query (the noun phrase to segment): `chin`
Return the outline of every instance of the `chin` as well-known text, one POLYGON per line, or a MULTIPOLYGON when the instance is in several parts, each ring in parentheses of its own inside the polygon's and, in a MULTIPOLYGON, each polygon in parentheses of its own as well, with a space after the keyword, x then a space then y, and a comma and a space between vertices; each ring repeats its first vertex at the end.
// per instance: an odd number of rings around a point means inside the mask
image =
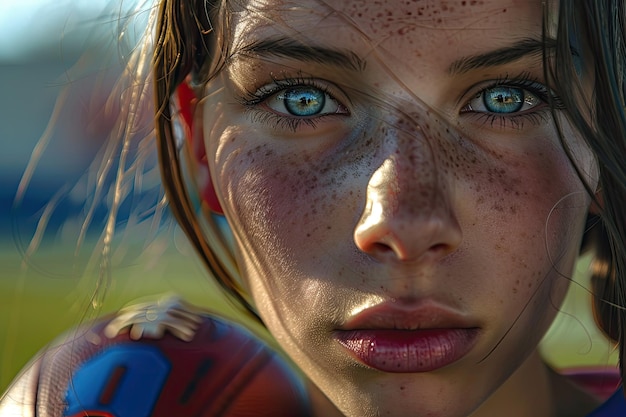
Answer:
POLYGON ((380 416, 399 417, 466 417, 479 408, 490 395, 492 390, 487 389, 478 381, 473 384, 463 378, 457 378, 450 374, 442 375, 438 373, 412 374, 382 374, 372 375, 371 370, 348 371, 349 378, 337 379, 336 374, 328 386, 322 388, 346 417, 376 417, 380 416))

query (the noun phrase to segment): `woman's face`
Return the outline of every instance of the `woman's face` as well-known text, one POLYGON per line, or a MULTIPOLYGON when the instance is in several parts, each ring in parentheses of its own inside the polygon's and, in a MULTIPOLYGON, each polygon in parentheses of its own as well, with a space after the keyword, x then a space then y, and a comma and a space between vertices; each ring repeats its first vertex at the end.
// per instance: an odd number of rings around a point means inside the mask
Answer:
MULTIPOLYGON (((527 361, 560 305, 578 250, 589 200, 557 137, 547 104, 550 95, 556 95, 542 78, 542 1, 487 0, 481 1, 382 1, 250 0, 233 17, 233 56, 219 76, 208 84, 203 109, 203 130, 213 181, 236 239, 238 263, 265 323, 289 355, 346 414, 358 416, 462 416, 471 413, 527 361)), ((592 187, 597 176, 592 157, 566 123, 564 136, 592 187)))

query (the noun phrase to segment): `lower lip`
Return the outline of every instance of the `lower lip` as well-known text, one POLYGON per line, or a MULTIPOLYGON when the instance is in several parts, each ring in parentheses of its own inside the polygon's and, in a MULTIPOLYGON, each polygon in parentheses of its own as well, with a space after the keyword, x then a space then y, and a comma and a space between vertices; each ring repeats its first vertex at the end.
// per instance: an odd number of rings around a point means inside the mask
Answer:
POLYGON ((456 362, 467 354, 475 344, 478 334, 478 329, 473 328, 453 329, 399 330, 366 329, 339 331, 335 333, 335 339, 356 358, 369 367, 385 372, 398 373, 409 373, 430 372, 456 362))

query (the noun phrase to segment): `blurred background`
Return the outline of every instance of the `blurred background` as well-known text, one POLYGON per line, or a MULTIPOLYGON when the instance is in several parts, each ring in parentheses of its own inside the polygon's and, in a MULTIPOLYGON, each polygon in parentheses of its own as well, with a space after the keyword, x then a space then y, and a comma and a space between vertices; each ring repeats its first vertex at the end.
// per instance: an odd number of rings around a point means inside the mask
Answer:
POLYGON ((112 183, 116 165, 114 160, 109 175, 103 175, 105 195, 94 195, 93 186, 102 159, 103 147, 118 115, 117 98, 109 99, 114 85, 128 59, 129 52, 143 31, 149 12, 149 6, 139 7, 132 1, 74 0, 0 0, 0 141, 0 332, 0 394, 26 363, 47 343, 64 331, 94 316, 117 310, 125 304, 142 297, 154 298, 168 292, 180 294, 193 303, 228 314, 235 314, 207 277, 186 241, 164 209, 163 218, 155 220, 153 209, 162 197, 153 149, 140 147, 141 131, 133 148, 133 156, 142 159, 141 185, 135 184, 120 212, 110 268, 111 281, 103 303, 92 300, 100 272, 98 255, 110 200, 108 184, 112 183), (86 216, 91 216, 90 226, 81 241, 81 228, 86 216))
MULTIPOLYGON (((91 300, 99 275, 97 252, 107 212, 107 197, 93 195, 94 163, 102 160, 102 148, 118 114, 109 100, 110 92, 147 20, 148 6, 137 10, 134 1, 78 0, 0 0, 0 139, 2 146, 0 153, 0 392, 4 391, 16 374, 38 350, 62 332, 95 315, 113 311, 135 299, 170 292, 181 294, 191 302, 232 316, 233 311, 219 295, 179 231, 167 215, 155 222, 152 209, 162 196, 154 163, 154 150, 144 150, 145 172, 142 184, 132 194, 132 205, 123 207, 118 220, 118 234, 110 266, 111 283, 103 303, 91 300), (91 225, 81 241, 81 226, 86 216, 92 216, 91 225)), ((578 265, 576 279, 559 318, 547 336, 542 348, 548 361, 559 367, 600 365, 617 361, 612 346, 597 332, 591 316, 587 279, 588 258, 578 265)))

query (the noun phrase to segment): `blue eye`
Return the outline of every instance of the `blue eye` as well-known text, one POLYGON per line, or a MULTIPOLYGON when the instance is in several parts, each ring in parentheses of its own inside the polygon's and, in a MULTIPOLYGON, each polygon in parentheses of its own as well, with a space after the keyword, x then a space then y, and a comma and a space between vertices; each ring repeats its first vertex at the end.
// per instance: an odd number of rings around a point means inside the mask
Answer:
POLYGON ((518 112, 522 107, 524 103, 524 91, 518 88, 502 87, 497 87, 495 88, 487 89, 483 94, 483 101, 486 109, 495 113, 511 113, 518 112))
POLYGON ((283 100, 285 108, 290 114, 298 116, 312 116, 318 114, 324 107, 326 99, 325 93, 317 89, 308 87, 303 87, 286 91, 278 98, 283 100))
POLYGON ((465 109, 465 111, 472 111, 480 113, 513 114, 530 110, 543 102, 534 94, 522 88, 506 86, 495 86, 483 90, 471 99, 465 109))
POLYGON ((331 114, 342 113, 342 105, 329 94, 319 88, 312 86, 299 86, 283 89, 266 100, 267 107, 279 114, 289 116, 301 117, 303 118, 331 114))

